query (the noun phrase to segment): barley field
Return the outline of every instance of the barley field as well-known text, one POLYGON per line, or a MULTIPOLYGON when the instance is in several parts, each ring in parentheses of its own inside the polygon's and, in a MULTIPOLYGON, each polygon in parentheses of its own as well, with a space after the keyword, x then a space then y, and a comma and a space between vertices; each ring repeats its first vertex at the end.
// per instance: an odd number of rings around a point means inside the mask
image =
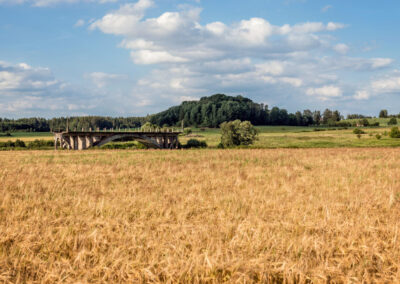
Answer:
POLYGON ((400 151, 395 148, 341 148, 337 149, 269 149, 159 151, 155 150, 125 151, 0 151, 0 283, 7 283, 139 283, 152 282, 215 283, 226 282, 315 283, 400 282, 400 162, 400 151))

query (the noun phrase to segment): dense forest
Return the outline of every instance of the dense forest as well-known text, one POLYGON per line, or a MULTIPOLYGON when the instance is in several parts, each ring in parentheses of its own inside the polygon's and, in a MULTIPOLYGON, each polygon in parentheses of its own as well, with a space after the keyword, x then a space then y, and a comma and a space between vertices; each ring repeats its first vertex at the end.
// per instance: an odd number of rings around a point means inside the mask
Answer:
MULTIPOLYGON (((176 126, 180 127, 183 123, 185 127, 189 126, 206 127, 218 127, 223 122, 237 120, 247 120, 256 125, 281 125, 304 126, 315 125, 348 126, 345 122, 341 122, 343 116, 336 110, 315 111, 307 110, 290 113, 285 109, 274 107, 270 109, 267 105, 255 103, 250 99, 240 96, 233 97, 222 94, 218 94, 207 97, 203 97, 198 101, 187 101, 178 106, 172 107, 162 112, 144 117, 106 117, 96 116, 74 117, 69 117, 69 129, 112 129, 121 129, 141 127, 144 123, 149 122, 162 126, 176 126)), ((67 117, 49 119, 41 118, 32 118, 12 119, 0 118, 0 132, 23 131, 36 131, 41 132, 65 130, 67 126, 67 117)), ((365 116, 358 114, 348 115, 348 118, 366 118, 365 116)), ((388 117, 387 110, 382 110, 379 117, 388 117)))
MULTIPOLYGON (((148 117, 129 117, 125 118, 121 117, 116 118, 112 117, 90 116, 86 116, 82 117, 71 117, 68 119, 69 129, 90 129, 88 128, 97 129, 112 128, 116 129, 135 128, 139 127, 147 121, 148 121, 148 117)), ((43 132, 65 130, 67 126, 67 117, 62 117, 60 118, 45 119, 43 118, 27 118, 12 120, 14 119, 4 119, 0 118, 0 132, 19 131, 30 131, 43 132)))
POLYGON ((223 122, 235 120, 247 120, 256 125, 284 125, 303 126, 325 124, 334 124, 343 118, 338 111, 333 111, 326 109, 322 115, 320 111, 305 110, 302 112, 290 113, 285 109, 280 109, 274 106, 270 111, 267 105, 255 103, 250 99, 239 96, 234 97, 221 94, 217 94, 209 97, 204 97, 197 101, 184 102, 178 106, 172 107, 167 110, 157 114, 150 116, 150 122, 162 126, 168 126, 181 125, 182 120, 185 126, 217 127, 223 122))

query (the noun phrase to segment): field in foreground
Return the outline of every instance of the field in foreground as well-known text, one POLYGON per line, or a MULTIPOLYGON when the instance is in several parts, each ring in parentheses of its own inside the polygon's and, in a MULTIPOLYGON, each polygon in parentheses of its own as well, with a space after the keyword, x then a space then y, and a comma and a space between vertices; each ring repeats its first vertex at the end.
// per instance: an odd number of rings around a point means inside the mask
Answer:
POLYGON ((358 282, 362 281, 395 282, 400 280, 400 248, 399 237, 400 195, 400 152, 395 149, 354 149, 209 150, 191 151, 92 151, 80 152, 28 151, 0 152, 0 282, 145 282, 220 282, 225 281, 272 282, 358 282))

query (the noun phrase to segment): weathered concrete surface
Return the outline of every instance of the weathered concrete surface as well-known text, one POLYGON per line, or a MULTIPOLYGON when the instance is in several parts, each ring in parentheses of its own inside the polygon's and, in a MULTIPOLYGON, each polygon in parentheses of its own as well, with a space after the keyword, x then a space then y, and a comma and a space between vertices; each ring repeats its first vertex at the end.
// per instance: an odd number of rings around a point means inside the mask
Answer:
POLYGON ((89 131, 72 131, 74 132, 67 131, 63 132, 54 132, 55 146, 57 150, 59 145, 63 149, 78 150, 82 150, 97 146, 99 147, 112 141, 120 139, 129 139, 138 141, 152 148, 167 149, 174 149, 178 148, 178 136, 181 132, 115 132, 111 131, 109 132, 105 131, 103 132, 99 131, 95 132, 89 131))

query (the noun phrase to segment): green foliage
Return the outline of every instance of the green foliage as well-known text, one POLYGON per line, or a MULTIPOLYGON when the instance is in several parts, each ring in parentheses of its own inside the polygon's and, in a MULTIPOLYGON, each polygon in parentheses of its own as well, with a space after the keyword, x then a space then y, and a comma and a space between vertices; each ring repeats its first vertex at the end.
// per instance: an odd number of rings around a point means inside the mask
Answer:
POLYGON ((209 97, 204 97, 197 101, 187 101, 178 106, 171 107, 167 110, 151 116, 150 120, 153 124, 162 125, 165 123, 172 125, 181 126, 182 122, 185 126, 217 128, 221 123, 238 119, 243 121, 247 120, 256 125, 282 125, 305 126, 315 124, 319 124, 321 117, 320 112, 312 112, 309 110, 304 110, 302 113, 298 111, 294 114, 288 113, 287 110, 274 107, 270 111, 266 105, 254 103, 252 100, 239 96, 234 97, 221 94, 217 94, 209 97))
POLYGON ((0 148, 4 150, 4 149, 13 148, 25 148, 26 146, 24 141, 18 139, 14 142, 9 140, 9 141, 4 142, 0 142, 0 148))
POLYGON ((397 119, 394 117, 390 118, 390 119, 387 124, 390 125, 397 125, 397 119))
POLYGON ((153 124, 150 122, 146 122, 143 126, 142 124, 141 130, 145 132, 149 132, 158 131, 161 129, 158 125, 153 124))
POLYGON ((108 143, 102 146, 101 145, 101 149, 148 149, 148 147, 141 143, 136 141, 132 142, 132 141, 130 142, 116 142, 108 143))
POLYGON ((362 126, 366 127, 370 125, 368 119, 364 118, 360 120, 359 120, 358 124, 362 126))
POLYGON ((348 114, 347 117, 347 119, 356 119, 369 118, 365 116, 360 114, 348 114))
POLYGON ((221 144, 225 147, 230 147, 242 145, 250 145, 254 143, 257 138, 258 131, 254 127, 249 121, 244 121, 236 120, 229 122, 225 122, 220 125, 221 131, 221 144))
POLYGON ((325 109, 325 110, 323 113, 322 123, 325 125, 334 126, 336 126, 336 123, 341 120, 342 117, 339 111, 337 110, 333 111, 329 109, 325 109))
POLYGON ((379 114, 379 118, 387 118, 388 116, 388 111, 386 110, 381 110, 379 114))
POLYGON ((24 141, 17 139, 15 142, 15 147, 25 148, 26 146, 24 141))
POLYGON ((366 133, 362 130, 358 128, 355 128, 353 131, 353 133, 359 135, 364 134, 366 133))
POLYGON ((200 141, 196 139, 191 139, 187 141, 186 145, 183 146, 183 148, 206 148, 208 146, 206 142, 204 141, 200 141))
POLYGON ((192 133, 192 129, 190 128, 185 128, 183 132, 184 135, 188 135, 192 133))
POLYGON ((380 134, 377 134, 375 135, 376 139, 380 140, 382 137, 380 134))
POLYGON ((42 140, 36 139, 33 141, 28 143, 27 148, 32 149, 36 149, 47 148, 54 147, 54 141, 50 140, 42 140))
POLYGON ((334 126, 339 127, 345 128, 350 127, 352 126, 350 122, 344 121, 338 121, 340 122, 336 122, 334 125, 334 126))
POLYGON ((13 141, 0 142, 0 148, 5 149, 21 148, 36 149, 47 149, 51 147, 54 147, 54 141, 43 140, 39 140, 37 139, 27 144, 23 141, 18 139, 17 140, 13 142, 13 141))
POLYGON ((392 138, 400 138, 400 131, 398 127, 393 127, 389 133, 389 136, 392 138))
MULTIPOLYGON (((68 119, 70 131, 75 129, 80 130, 83 128, 87 130, 90 128, 94 130, 107 128, 108 129, 116 129, 135 128, 139 127, 147 121, 150 117, 128 117, 124 118, 120 117, 116 118, 111 117, 89 116, 83 117, 71 117, 68 119)), ((32 132, 64 131, 67 127, 67 117, 61 117, 59 118, 46 119, 44 118, 30 118, 12 119, 0 118, 0 132, 4 132, 8 131, 13 132, 17 131, 32 132)))

